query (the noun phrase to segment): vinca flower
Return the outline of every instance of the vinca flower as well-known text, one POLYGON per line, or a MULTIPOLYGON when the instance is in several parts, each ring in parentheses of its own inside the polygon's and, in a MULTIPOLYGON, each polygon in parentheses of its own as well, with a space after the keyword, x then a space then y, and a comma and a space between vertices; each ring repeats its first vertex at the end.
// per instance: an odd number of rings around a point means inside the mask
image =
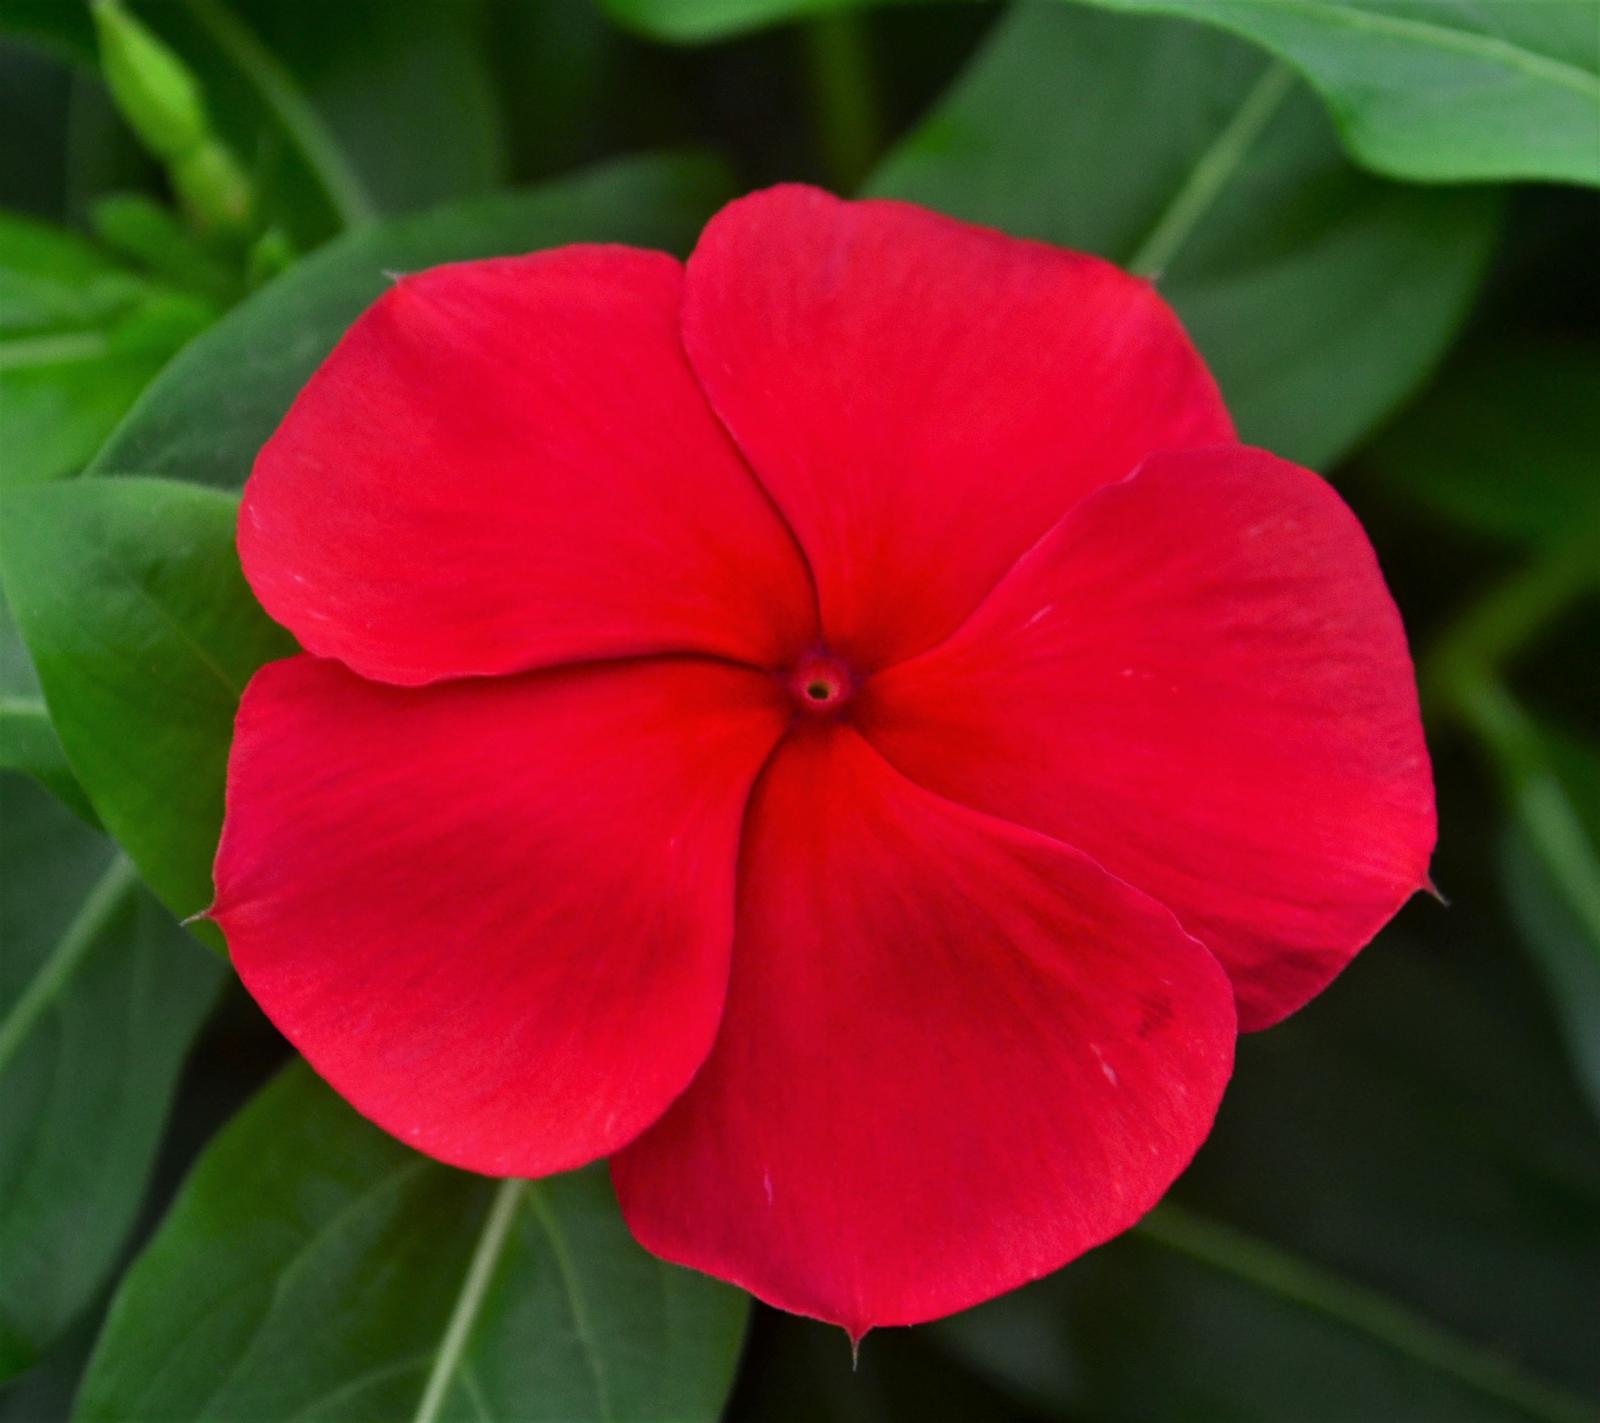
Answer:
POLYGON ((608 1156, 624 1218, 646 1248, 851 1331, 936 1318, 1025 1283, 1127 1228, 1158 1201, 1207 1135, 1232 1066, 1236 1032, 1267 1027, 1313 998, 1425 880, 1435 832, 1431 780, 1403 627, 1357 519, 1319 476, 1239 442, 1213 379, 1155 288, 1095 258, 1014 239, 895 202, 847 202, 794 185, 738 200, 711 221, 691 258, 594 245, 447 266, 401 278, 344 336, 260 454, 241 508, 239 550, 252 589, 306 650, 257 674, 239 712, 213 910, 246 987, 320 1075, 379 1126, 435 1158, 487 1175, 538 1177, 608 1156))

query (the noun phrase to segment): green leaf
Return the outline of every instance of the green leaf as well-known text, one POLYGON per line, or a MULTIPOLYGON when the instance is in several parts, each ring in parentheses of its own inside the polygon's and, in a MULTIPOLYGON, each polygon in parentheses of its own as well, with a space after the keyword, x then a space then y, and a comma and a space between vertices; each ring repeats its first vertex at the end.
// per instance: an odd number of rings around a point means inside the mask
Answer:
POLYGON ((871 192, 908 199, 1010 232, 1088 251, 1154 273, 1213 369, 1244 439, 1315 467, 1326 467, 1347 450, 1425 376, 1456 329, 1485 269, 1497 226, 1498 200, 1487 191, 1406 189, 1367 177, 1343 161, 1320 108, 1285 73, 1229 37, 1167 20, 1132 21, 1075 8, 1033 5, 1006 18, 930 118, 897 149, 868 184, 871 192))
POLYGON ((81 470, 150 379, 180 345, 214 318, 209 302, 150 283, 119 267, 77 235, 13 214, 0 214, 0 427, 5 433, 5 452, 0 464, 0 486, 36 482, 81 470))
POLYGON ((119 1290, 78 1401, 77 1423, 136 1418, 175 1423, 253 1419, 518 1420, 523 1423, 626 1419, 715 1420, 732 1379, 748 1301, 735 1290, 653 1259, 633 1242, 619 1216, 603 1167, 543 1180, 497 1182, 451 1170, 412 1152, 353 1114, 303 1066, 295 1065, 261 1093, 207 1150, 168 1218, 119 1290))
POLYGON ((1600 524, 1600 482, 1595 475, 1595 452, 1600 449, 1600 348, 1548 342, 1482 344, 1451 362, 1420 400, 1364 452, 1359 470, 1428 512, 1494 540, 1531 549, 1558 544, 1584 523, 1600 524))
MULTIPOLYGON (((1174 17, 1220 27, 1264 48, 1295 68, 1323 98, 1350 153, 1364 166, 1391 177, 1432 182, 1534 179, 1600 184, 1600 29, 1592 0, 1085 0, 1104 9, 1174 17)), ((617 20, 661 39, 707 41, 770 23, 855 8, 872 0, 603 0, 617 20)), ((1080 91, 1063 82, 1050 128, 1060 134, 1077 126, 1080 91)))
MULTIPOLYGON (((1234 1423, 1348 1423, 1357 1419, 1404 1419, 1408 1423, 1594 1423, 1600 1416, 1600 1358, 1593 1349, 1592 1283, 1600 1272, 1600 1141, 1551 1041, 1538 992, 1503 945, 1472 941, 1470 923, 1449 922, 1426 944, 1388 931, 1318 1001, 1284 1026, 1241 1040, 1238 1065, 1214 1133, 1169 1204, 1132 1232, 1046 1280, 935 1327, 956 1353, 1042 1413, 1102 1420, 1227 1419, 1234 1423)), ((1445 911, 1420 905, 1418 917, 1443 922, 1445 911)))
POLYGON ((98 820, 69 765, 49 717, 32 663, 0 586, 0 771, 17 771, 33 777, 87 823, 98 829, 98 820))
POLYGON ((1111 9, 1179 16, 1219 26, 1268 49, 1298 70, 1326 101, 1347 147, 1357 160, 1381 174, 1421 181, 1540 179, 1600 184, 1600 28, 1592 0, 1246 0, 1092 0, 1111 9))
POLYGON ((584 241, 612 241, 686 251, 705 219, 729 193, 727 177, 714 161, 691 155, 658 155, 619 161, 524 192, 499 195, 361 229, 330 244, 251 297, 166 368, 95 459, 90 472, 139 471, 233 487, 241 485, 259 448, 271 434, 293 398, 351 321, 386 288, 387 272, 584 241))
POLYGON ((1532 761, 1515 780, 1511 819, 1502 848, 1502 871, 1513 918, 1527 948, 1548 983, 1552 1005, 1563 1027, 1572 1063, 1596 1110, 1600 1114, 1600 751, 1592 744, 1547 726, 1533 725, 1532 761))
POLYGON ((90 1302, 114 1265, 141 1201, 184 1057, 224 978, 222 966, 194 946, 139 884, 128 861, 33 785, 15 775, 0 773, 0 867, 9 885, 0 905, 0 1183, 0 1379, 30 1366, 90 1302))
POLYGON ((242 578, 233 544, 237 500, 221 492, 173 482, 130 478, 114 480, 78 479, 12 492, 0 507, 0 563, 9 600, 32 656, 56 732, 101 821, 121 843, 157 894, 181 918, 203 910, 211 901, 210 861, 220 826, 227 750, 239 697, 251 673, 263 662, 293 652, 294 644, 259 609, 242 578))

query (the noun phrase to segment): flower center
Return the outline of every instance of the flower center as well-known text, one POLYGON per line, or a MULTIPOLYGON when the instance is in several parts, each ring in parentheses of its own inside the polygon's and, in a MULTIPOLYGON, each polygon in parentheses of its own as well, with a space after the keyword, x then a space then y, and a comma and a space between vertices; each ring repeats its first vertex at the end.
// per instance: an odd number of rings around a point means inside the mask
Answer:
POLYGON ((815 652, 802 657, 785 675, 784 679, 791 695, 800 709, 809 714, 823 716, 836 712, 851 696, 854 689, 854 680, 846 666, 838 659, 825 652, 815 652))

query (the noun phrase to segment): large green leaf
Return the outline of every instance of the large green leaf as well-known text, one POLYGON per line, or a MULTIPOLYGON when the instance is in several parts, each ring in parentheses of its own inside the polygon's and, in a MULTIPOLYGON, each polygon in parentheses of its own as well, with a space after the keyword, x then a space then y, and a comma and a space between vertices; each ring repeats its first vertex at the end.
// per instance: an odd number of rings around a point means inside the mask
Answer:
POLYGON ((1311 465, 1326 468, 1423 379, 1454 333, 1484 271, 1496 230, 1497 199, 1487 191, 1407 189, 1360 174, 1342 158, 1321 110, 1288 74, 1228 36, 1165 20, 1131 21, 1082 9, 1033 4, 1006 18, 938 108, 887 160, 868 185, 874 193, 902 197, 1011 232, 1097 253, 1154 274, 1214 370, 1244 438, 1311 465))
POLYGON ((937 1327, 945 1342, 1001 1385, 1049 1412, 1097 1420, 1224 1419, 1237 1423, 1346 1423, 1363 1418, 1416 1423, 1593 1423, 1600 1418, 1600 1357, 1593 1348, 1593 1281, 1600 1276, 1600 1143, 1554 1047, 1539 993, 1504 946, 1480 942, 1438 907, 1418 906, 1432 941, 1387 933, 1317 1002, 1286 1025, 1245 1040, 1214 1134, 1169 1205, 1132 1233, 1042 1282, 937 1327))
POLYGON ((536 189, 481 199, 366 228, 333 242, 238 307, 165 369, 97 457, 90 472, 137 471, 237 488, 298 390, 347 326, 386 287, 386 272, 412 270, 444 262, 531 250, 575 241, 613 241, 685 251, 708 215, 728 194, 728 179, 716 162, 692 155, 661 155, 618 161, 536 189))
POLYGON ((237 499, 221 491, 168 481, 86 478, 12 491, 0 508, 0 559, 8 598, 33 657, 56 732, 101 821, 122 844, 155 891, 181 917, 203 910, 211 900, 210 861, 221 821, 226 756, 239 695, 260 663, 294 651, 293 642, 262 613, 245 585, 233 545, 237 499))
POLYGON ((748 1301, 738 1291, 658 1261, 634 1244, 620 1218, 602 1167, 531 1183, 497 1182, 448 1169, 414 1153, 354 1115, 303 1066, 295 1065, 261 1093, 207 1150, 161 1230, 126 1278, 115 1300, 79 1399, 78 1421, 148 1419, 172 1423, 240 1420, 510 1420, 520 1423, 716 1419, 731 1381, 748 1301))
MULTIPOLYGON (((1085 0, 1103 8, 1176 17, 1220 27, 1265 48, 1296 68, 1327 103, 1347 148, 1363 165, 1386 175, 1424 181, 1542 179, 1600 184, 1600 31, 1592 0, 1085 0)), ((680 41, 707 40, 764 24, 856 8, 875 0, 604 0, 614 17, 649 34, 680 41)), ((1052 132, 1065 133, 1079 124, 1081 90, 1064 81, 1057 88, 1052 132)))
POLYGON ((1593 0, 1204 0, 1092 0, 1111 8, 1183 16, 1226 28, 1270 50, 1297 68, 1324 98, 1350 151, 1367 167, 1401 178, 1430 181, 1534 178, 1600 184, 1600 25, 1593 0))
POLYGON ((0 1379, 30 1366, 89 1303, 115 1263, 141 1201, 182 1061, 222 982, 223 967, 192 944, 138 882, 128 861, 36 787, 15 774, 0 774, 0 870, 8 885, 0 904, 0 1222, 0 1379))

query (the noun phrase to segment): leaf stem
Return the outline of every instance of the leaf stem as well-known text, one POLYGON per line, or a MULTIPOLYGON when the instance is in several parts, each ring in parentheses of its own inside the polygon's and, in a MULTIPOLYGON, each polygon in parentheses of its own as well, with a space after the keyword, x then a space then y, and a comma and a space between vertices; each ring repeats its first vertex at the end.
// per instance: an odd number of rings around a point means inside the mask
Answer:
POLYGON ((1521 1371, 1508 1360, 1460 1338, 1378 1292, 1350 1282, 1299 1257, 1227 1225, 1199 1216, 1168 1202, 1160 1206, 1135 1229, 1145 1239, 1242 1280, 1380 1342, 1396 1352, 1447 1375, 1481 1393, 1545 1423, 1596 1423, 1600 1416, 1583 1398, 1521 1371))
POLYGON ((1600 865, 1581 820, 1551 762, 1538 727, 1508 686, 1504 672, 1512 658, 1578 597, 1600 585, 1600 534, 1586 528, 1480 598, 1441 635, 1423 666, 1421 680, 1425 707, 1435 715, 1453 717, 1475 737, 1499 780, 1510 811, 1525 827, 1532 847, 1567 904, 1585 928, 1592 944, 1600 945, 1600 865))
POLYGON ((287 70, 243 21, 215 0, 187 0, 191 12, 231 62, 248 78, 306 163, 343 226, 352 227, 372 220, 377 214, 376 206, 362 179, 351 166, 324 121, 287 70))
POLYGON ((23 990, 0 1025, 0 1072, 6 1069, 20 1044, 139 883, 132 863, 122 854, 116 854, 89 892, 77 912, 49 954, 23 990))
POLYGON ((506 1178, 497 1187, 454 1308, 413 1419, 413 1423, 435 1423, 460 1365, 504 1248, 526 1181, 506 1178))
POLYGON ((819 145, 829 181, 841 194, 854 191, 872 167, 883 145, 884 126, 875 82, 869 35, 861 13, 843 11, 820 16, 806 24, 802 32, 810 71, 819 145))
POLYGON ((1267 66, 1245 97, 1237 111, 1195 163, 1189 175, 1126 264, 1128 270, 1141 276, 1158 277, 1169 265, 1222 190, 1227 185, 1295 82, 1294 74, 1286 65, 1275 61, 1267 66))

